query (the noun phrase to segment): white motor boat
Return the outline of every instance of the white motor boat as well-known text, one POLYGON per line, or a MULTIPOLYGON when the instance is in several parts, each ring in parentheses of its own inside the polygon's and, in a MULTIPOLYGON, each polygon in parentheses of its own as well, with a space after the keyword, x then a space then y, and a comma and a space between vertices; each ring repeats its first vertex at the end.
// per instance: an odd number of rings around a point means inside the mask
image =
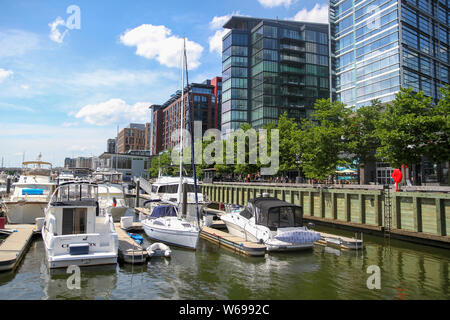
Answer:
POLYGON ((309 230, 302 226, 302 208, 297 206, 273 197, 260 197, 248 201, 247 207, 240 210, 234 210, 221 216, 231 234, 243 238, 247 241, 262 243, 266 245, 268 251, 288 251, 309 249, 313 248, 314 242, 321 238, 320 234, 314 231, 309 230))
POLYGON ((200 228, 196 225, 178 217, 178 211, 176 205, 169 204, 161 205, 161 204, 153 208, 151 215, 141 221, 142 225, 147 236, 153 240, 176 246, 196 250, 200 232, 200 228))
POLYGON ((98 183, 98 192, 99 202, 100 208, 106 209, 108 213, 112 216, 114 222, 120 221, 120 218, 124 216, 126 212, 129 208, 126 204, 125 199, 123 183, 122 178, 122 173, 114 171, 106 170, 98 170, 93 173, 93 181, 98 183))
POLYGON ((117 263, 118 251, 118 237, 111 216, 99 208, 97 199, 98 185, 84 181, 62 183, 53 194, 46 210, 45 221, 42 230, 42 236, 45 246, 48 264, 50 268, 58 268, 73 265, 85 266, 117 263))
MULTIPOLYGON (((152 191, 150 194, 150 209, 158 205, 158 201, 165 202, 170 202, 181 203, 180 195, 182 198, 182 191, 179 190, 180 182, 180 177, 159 176, 152 186, 152 191)), ((186 200, 186 220, 192 222, 197 221, 197 213, 194 189, 194 179, 190 177, 182 177, 182 184, 186 186, 187 199, 186 200)), ((209 203, 206 201, 206 197, 200 192, 200 186, 197 186, 198 190, 197 194, 198 200, 198 207, 200 216, 209 203)))
POLYGON ((14 188, 14 192, 7 198, 2 201, 7 210, 7 215, 8 223, 13 224, 35 224, 35 218, 44 217, 44 210, 47 205, 51 195, 55 188, 56 184, 51 177, 51 163, 39 161, 33 161, 23 162, 23 168, 19 181, 13 184, 14 188))

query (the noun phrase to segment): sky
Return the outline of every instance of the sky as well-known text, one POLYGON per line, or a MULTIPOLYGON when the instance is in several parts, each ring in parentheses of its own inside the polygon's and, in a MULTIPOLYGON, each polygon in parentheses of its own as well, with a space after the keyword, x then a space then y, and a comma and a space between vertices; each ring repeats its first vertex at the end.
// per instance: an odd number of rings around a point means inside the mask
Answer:
POLYGON ((222 36, 228 31, 221 27, 231 15, 319 22, 327 22, 327 0, 308 1, 304 0, 192 0, 186 1, 172 0, 158 1, 152 0, 134 1, 110 0, 70 1, 0 0, 0 163, 6 167, 21 166, 22 159, 34 161, 41 152, 42 160, 52 162, 54 166, 62 166, 66 157, 97 156, 106 150, 106 141, 131 122, 145 123, 150 121, 149 105, 162 104, 181 86, 180 63, 179 53, 182 47, 182 37, 186 37, 189 73, 190 82, 201 82, 221 75, 221 50, 222 36))

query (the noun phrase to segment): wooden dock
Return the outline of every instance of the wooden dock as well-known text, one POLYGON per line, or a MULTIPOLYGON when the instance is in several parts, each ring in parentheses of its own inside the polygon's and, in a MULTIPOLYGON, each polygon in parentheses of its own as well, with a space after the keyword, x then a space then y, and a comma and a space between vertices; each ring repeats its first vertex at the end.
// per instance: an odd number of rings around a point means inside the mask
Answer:
POLYGON ((6 225, 4 230, 17 230, 16 232, 12 232, 0 245, 0 271, 4 271, 15 270, 24 256, 32 239, 34 233, 35 225, 29 224, 21 224, 19 225, 6 225))
POLYGON ((264 256, 266 251, 266 246, 258 243, 250 242, 246 241, 242 238, 230 235, 230 234, 219 230, 208 227, 203 227, 200 236, 205 239, 211 242, 223 247, 231 250, 236 253, 245 255, 250 256, 264 256))
POLYGON ((341 249, 350 250, 359 250, 363 249, 363 240, 361 239, 352 238, 325 233, 323 232, 319 232, 322 238, 314 243, 318 244, 328 246, 336 247, 341 249))
POLYGON ((151 213, 150 209, 141 207, 138 207, 134 208, 134 209, 136 213, 141 213, 145 215, 150 215, 151 213))
POLYGON ((115 223, 114 225, 118 236, 119 246, 118 253, 119 259, 126 263, 135 264, 141 264, 146 262, 148 255, 147 251, 143 248, 133 239, 129 236, 127 232, 120 227, 120 223, 115 223))

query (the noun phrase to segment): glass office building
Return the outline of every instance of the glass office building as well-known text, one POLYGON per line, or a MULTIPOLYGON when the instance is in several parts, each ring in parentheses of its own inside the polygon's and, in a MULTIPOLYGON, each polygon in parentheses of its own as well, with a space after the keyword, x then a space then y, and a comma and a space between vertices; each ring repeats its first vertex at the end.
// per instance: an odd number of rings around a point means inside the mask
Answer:
POLYGON ((307 116, 312 112, 314 103, 317 98, 330 98, 330 83, 329 28, 327 24, 309 23, 300 22, 242 17, 232 17, 223 27, 232 30, 223 37, 222 132, 233 131, 239 128, 242 123, 249 123, 255 128, 260 128, 269 123, 276 123, 280 115, 286 112, 289 117, 298 119, 307 116))
POLYGON ((359 107, 368 104, 376 98, 384 102, 392 101, 401 87, 411 87, 416 91, 422 91, 436 101, 440 98, 439 88, 449 83, 449 55, 448 0, 329 0, 330 29, 332 42, 332 61, 337 99, 347 104, 359 107))

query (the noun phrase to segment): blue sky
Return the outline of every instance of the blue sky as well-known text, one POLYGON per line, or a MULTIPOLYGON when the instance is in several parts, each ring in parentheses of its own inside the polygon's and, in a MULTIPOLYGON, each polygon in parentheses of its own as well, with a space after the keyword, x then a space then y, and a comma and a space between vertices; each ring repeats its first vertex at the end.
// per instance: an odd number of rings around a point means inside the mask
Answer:
POLYGON ((269 0, 177 1, 173 0, 159 1, 99 1, 64 0, 44 1, 0 0, 0 157, 6 166, 20 166, 24 151, 26 160, 35 159, 39 153, 55 166, 62 165, 65 157, 88 156, 100 155, 106 148, 106 139, 115 137, 117 127, 122 128, 131 122, 145 123, 150 119, 148 105, 162 103, 181 85, 177 54, 183 35, 187 38, 188 57, 190 68, 190 82, 201 82, 221 74, 221 38, 225 31, 221 27, 231 14, 270 18, 305 20, 320 22, 326 22, 326 1, 284 0, 269 0), (72 4, 79 8, 79 28, 77 28, 77 10, 66 11, 72 4))

